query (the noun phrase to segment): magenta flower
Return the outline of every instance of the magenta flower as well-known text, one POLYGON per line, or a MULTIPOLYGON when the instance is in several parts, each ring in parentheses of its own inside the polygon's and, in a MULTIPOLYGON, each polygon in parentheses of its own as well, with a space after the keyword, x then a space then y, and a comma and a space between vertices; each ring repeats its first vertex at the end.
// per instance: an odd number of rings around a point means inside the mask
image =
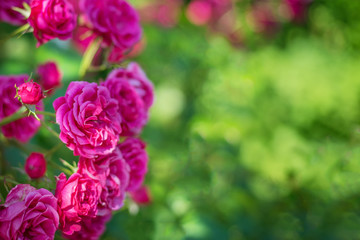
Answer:
POLYGON ((58 178, 55 195, 58 200, 58 211, 60 218, 60 228, 65 234, 70 235, 74 233, 72 232, 80 231, 81 227, 81 222, 84 217, 88 217, 93 218, 97 215, 99 199, 101 195, 101 191, 102 189, 99 180, 95 178, 91 178, 87 175, 83 175, 78 173, 71 175, 67 181, 64 173, 61 173, 58 178))
POLYGON ((111 214, 107 214, 109 215, 102 216, 98 216, 94 218, 90 218, 84 217, 81 222, 80 224, 81 226, 81 230, 73 233, 72 235, 64 235, 65 238, 73 240, 98 240, 105 230, 106 224, 111 218, 111 214))
POLYGON ((40 178, 45 174, 46 170, 46 161, 43 154, 42 153, 32 152, 26 160, 25 165, 25 171, 28 175, 29 177, 33 179, 40 178))
POLYGON ((76 25, 76 15, 73 7, 70 3, 65 0, 32 0, 30 5, 31 9, 31 13, 28 21, 31 26, 34 30, 34 35, 38 41, 37 46, 38 47, 52 39, 57 38, 64 40, 68 39, 72 36, 72 32, 76 25))
MULTIPOLYGON (((0 97, 1 95, 0 104, 0 120, 16 112, 22 105, 19 100, 15 98, 16 93, 15 84, 19 86, 26 80, 29 79, 27 75, 0 76, 0 97)), ((15 121, 8 124, 0 128, 5 137, 9 138, 13 137, 22 142, 27 142, 30 138, 34 136, 40 126, 40 121, 36 120, 34 116, 29 116, 15 121)), ((42 102, 39 108, 42 109, 42 102)), ((39 116, 40 118, 43 116, 39 116)))
POLYGON ((59 224, 59 216, 57 212, 57 201, 52 193, 45 189, 37 189, 27 184, 19 184, 10 191, 4 204, 0 205, 0 239, 6 240, 29 239, 54 239, 55 232, 59 224))
POLYGON ((60 138, 70 149, 74 151, 74 155, 78 155, 90 158, 95 158, 99 156, 110 154, 116 147, 121 129, 121 118, 118 112, 118 105, 116 100, 111 98, 109 90, 103 86, 99 86, 95 83, 81 82, 71 82, 66 92, 65 96, 56 99, 53 104, 56 112, 56 121, 60 126, 60 138))
POLYGON ((41 100, 45 97, 42 90, 40 85, 32 80, 31 81, 23 83, 18 87, 18 95, 21 99, 24 104, 27 104, 34 105, 38 104, 40 100, 41 100))
POLYGON ((140 187, 134 191, 130 192, 130 195, 133 200, 138 204, 143 205, 147 205, 151 203, 151 198, 150 191, 147 186, 142 186, 140 187))
POLYGON ((84 13, 86 19, 92 27, 94 34, 102 37, 104 43, 108 46, 113 44, 117 47, 124 49, 128 49, 141 39, 141 32, 142 32, 138 16, 134 8, 130 4, 123 0, 104 0, 100 1, 96 0, 82 0, 79 5, 84 13))
POLYGON ((98 178, 100 180, 102 187, 102 193, 99 202, 99 211, 98 215, 105 215, 111 213, 111 210, 117 210, 121 208, 123 204, 125 197, 125 190, 129 183, 129 174, 130 170, 129 166, 125 161, 122 156, 120 151, 117 149, 111 154, 103 157, 99 157, 95 162, 94 159, 89 159, 81 157, 79 163, 79 168, 78 172, 82 174, 86 174, 90 176, 98 178))
POLYGON ((58 68, 56 63, 54 62, 47 62, 43 64, 38 66, 37 71, 37 72, 39 76, 39 82, 45 91, 46 90, 51 90, 47 93, 51 94, 52 93, 54 88, 59 87, 61 84, 62 74, 58 68))
POLYGON ((25 17, 18 12, 12 9, 14 7, 23 8, 23 2, 27 3, 28 5, 30 2, 30 0, 4 0, 0 1, 0 21, 6 22, 13 25, 21 25, 26 24, 26 20, 25 17))
POLYGON ((213 3, 207 0, 197 0, 195 1, 191 1, 188 6, 186 12, 186 14, 190 22, 196 25, 203 25, 207 24, 211 20, 213 8, 213 3))
POLYGON ((118 101, 119 107, 119 112, 123 120, 121 125, 123 130, 121 136, 132 136, 138 134, 146 123, 148 119, 148 111, 153 102, 153 86, 137 63, 130 63, 126 69, 120 68, 113 70, 102 85, 108 88, 112 97, 118 101))
POLYGON ((148 157, 147 153, 145 149, 146 146, 144 142, 139 139, 135 138, 127 138, 123 143, 119 144, 119 148, 125 160, 130 167, 130 179, 128 187, 125 189, 128 191, 134 191, 139 188, 142 184, 144 180, 147 170, 148 157))
POLYGON ((312 0, 284 0, 286 6, 288 10, 290 16, 293 21, 296 22, 300 23, 304 21, 306 18, 307 14, 307 10, 312 0))

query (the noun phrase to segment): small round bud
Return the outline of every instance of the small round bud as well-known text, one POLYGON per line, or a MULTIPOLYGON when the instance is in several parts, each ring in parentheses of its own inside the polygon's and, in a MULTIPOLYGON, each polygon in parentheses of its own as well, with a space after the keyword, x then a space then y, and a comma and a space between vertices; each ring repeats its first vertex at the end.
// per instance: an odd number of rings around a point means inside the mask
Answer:
POLYGON ((129 192, 131 197, 137 204, 144 205, 148 205, 152 202, 150 192, 148 188, 149 187, 143 186, 140 187, 134 191, 129 192))
POLYGON ((45 97, 42 90, 40 85, 32 80, 31 81, 21 84, 18 88, 18 95, 21 99, 24 104, 36 105, 34 104, 36 104, 45 97))
POLYGON ((46 170, 46 161, 43 154, 42 153, 32 152, 26 160, 25 165, 25 170, 29 177, 33 179, 40 178, 45 174, 46 170))
POLYGON ((44 90, 49 91, 48 94, 50 94, 53 92, 54 88, 59 87, 61 84, 62 74, 57 65, 55 62, 47 62, 43 64, 38 66, 37 71, 37 72, 39 76, 39 82, 42 86, 44 90))

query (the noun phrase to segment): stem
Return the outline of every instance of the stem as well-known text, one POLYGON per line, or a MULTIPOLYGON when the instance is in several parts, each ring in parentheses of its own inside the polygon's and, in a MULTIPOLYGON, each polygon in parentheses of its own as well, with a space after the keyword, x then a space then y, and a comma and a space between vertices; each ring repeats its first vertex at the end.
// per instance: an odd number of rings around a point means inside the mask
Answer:
POLYGON ((47 163, 56 169, 58 169, 63 172, 70 176, 71 175, 73 174, 70 170, 66 168, 59 165, 52 161, 47 161, 47 163))
POLYGON ((43 155, 46 157, 49 157, 50 156, 59 149, 60 149, 63 144, 62 142, 58 144, 51 149, 43 155))
POLYGON ((59 139, 59 134, 46 124, 45 121, 41 120, 40 119, 41 124, 54 136, 58 139, 59 139))
POLYGON ((0 143, 0 151, 1 149, 0 156, 0 174, 6 174, 6 171, 7 163, 4 157, 4 150, 3 145, 4 144, 0 143))
POLYGON ((18 111, 11 115, 4 118, 0 121, 0 127, 1 127, 12 122, 27 116, 26 115, 25 112, 26 108, 24 106, 22 107, 18 110, 18 111))
POLYGON ((56 114, 51 112, 41 111, 36 111, 37 114, 47 116, 56 117, 56 114))
POLYGON ((13 180, 7 176, 0 176, 0 178, 2 178, 5 183, 7 182, 18 185, 19 183, 20 185, 20 183, 14 180, 13 180))
POLYGON ((86 50, 82 59, 79 72, 80 78, 82 78, 85 74, 91 64, 94 57, 100 46, 101 42, 101 38, 96 38, 89 46, 86 50))
POLYGON ((108 67, 109 66, 103 65, 99 66, 90 66, 88 69, 89 72, 97 72, 106 70, 108 67))

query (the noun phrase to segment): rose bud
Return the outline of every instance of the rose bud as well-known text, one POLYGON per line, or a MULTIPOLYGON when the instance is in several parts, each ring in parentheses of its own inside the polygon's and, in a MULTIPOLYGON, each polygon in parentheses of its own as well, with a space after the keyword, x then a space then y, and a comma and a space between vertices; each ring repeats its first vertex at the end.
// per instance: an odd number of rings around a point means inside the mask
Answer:
POLYGON ((24 104, 28 104, 33 105, 37 104, 39 101, 45 97, 42 90, 40 85, 37 83, 33 82, 33 80, 29 81, 31 82, 26 82, 22 84, 18 87, 18 91, 17 94, 21 99, 24 104))
POLYGON ((141 187, 134 191, 130 192, 129 192, 132 199, 138 204, 143 205, 147 205, 151 203, 151 197, 149 189, 145 186, 141 186, 141 187))
POLYGON ((43 154, 41 153, 34 152, 30 154, 30 156, 26 159, 25 166, 25 170, 29 177, 33 179, 40 178, 45 174, 46 170, 46 161, 43 154))
POLYGON ((47 62, 43 64, 38 66, 37 71, 37 72, 39 76, 39 82, 42 86, 45 91, 49 90, 49 94, 53 93, 53 89, 61 85, 62 74, 59 70, 55 62, 47 62))

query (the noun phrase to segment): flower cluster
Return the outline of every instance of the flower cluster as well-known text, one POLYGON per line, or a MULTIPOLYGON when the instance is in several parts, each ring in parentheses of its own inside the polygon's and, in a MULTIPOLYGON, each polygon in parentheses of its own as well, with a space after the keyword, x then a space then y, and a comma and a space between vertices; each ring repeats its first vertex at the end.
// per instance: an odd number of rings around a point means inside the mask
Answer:
MULTIPOLYGON (((145 150, 145 143, 135 136, 139 133, 147 121, 148 112, 153 102, 153 86, 137 63, 132 63, 126 68, 121 68, 113 70, 102 84, 83 82, 71 82, 65 95, 55 100, 54 105, 56 112, 56 121, 60 126, 60 138, 75 154, 80 156, 77 172, 68 178, 63 174, 59 175, 56 190, 56 196, 58 200, 58 210, 60 217, 60 230, 71 239, 88 234, 83 229, 89 229, 93 225, 105 224, 112 211, 120 209, 123 205, 126 193, 138 190, 142 185, 147 172, 148 156, 145 150), (125 140, 119 144, 119 136, 127 136, 125 140)), ((96 235, 100 235, 104 227, 100 227, 96 235)))
MULTIPOLYGON (((46 153, 34 152, 29 155, 24 164, 24 173, 28 174, 28 179, 40 183, 39 178, 51 182, 47 175, 47 166, 53 166, 64 171, 56 179, 56 185, 54 193, 41 188, 37 189, 27 184, 19 184, 11 189, 4 203, 0 205, 0 238, 5 240, 20 239, 53 239, 55 232, 59 229, 64 237, 70 239, 98 239, 105 230, 105 225, 111 218, 113 212, 123 207, 127 195, 135 203, 146 204, 151 201, 148 189, 143 185, 148 169, 148 156, 145 143, 138 137, 148 120, 149 112, 154 100, 154 92, 153 85, 139 65, 135 62, 129 63, 127 67, 114 68, 104 80, 81 81, 73 81, 68 85, 65 95, 57 98, 52 104, 56 114, 36 111, 43 111, 43 99, 53 93, 55 89, 61 85, 62 74, 55 62, 50 61, 38 66, 33 80, 28 75, 0 76, 0 115, 1 131, 6 138, 14 138, 25 143, 34 135, 42 124, 72 151, 75 156, 79 156, 79 162, 71 167, 66 161, 62 161, 67 170, 50 161, 50 157, 56 147, 46 153), (46 125, 44 116, 55 117, 60 129, 59 136, 53 129, 46 125)), ((22 24, 34 33, 37 43, 37 47, 55 38, 63 40, 71 38, 76 28, 73 40, 78 42, 83 51, 90 51, 97 42, 102 49, 95 49, 101 56, 103 48, 109 50, 104 66, 121 61, 130 54, 130 50, 140 40, 142 32, 138 16, 134 8, 124 0, 31 0, 23 2, 14 0, 0 3, 0 21, 6 21, 12 24, 22 24), (10 14, 3 15, 4 11, 10 14)), ((95 54, 88 59, 88 55, 84 53, 84 62, 94 62, 95 54)), ((81 76, 83 80, 86 76, 86 70, 91 66, 86 66, 85 74, 81 76)))

